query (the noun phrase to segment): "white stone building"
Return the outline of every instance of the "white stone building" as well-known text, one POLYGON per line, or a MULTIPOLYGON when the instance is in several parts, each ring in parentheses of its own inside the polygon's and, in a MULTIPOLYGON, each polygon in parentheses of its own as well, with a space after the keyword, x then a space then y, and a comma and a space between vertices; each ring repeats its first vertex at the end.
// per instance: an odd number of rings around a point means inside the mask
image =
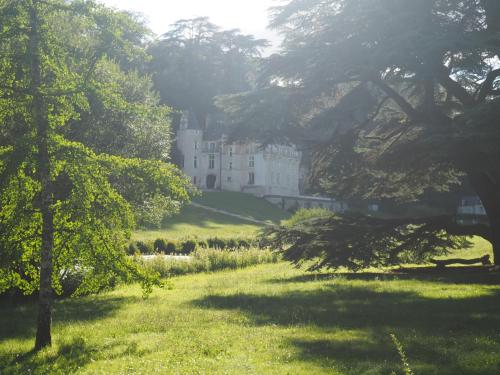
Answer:
POLYGON ((177 147, 181 155, 180 163, 184 173, 191 177, 193 184, 202 189, 207 190, 215 189, 220 190, 246 192, 259 196, 272 195, 299 196, 299 173, 301 154, 294 145, 270 145, 263 147, 259 144, 254 142, 238 143, 229 143, 224 133, 224 123, 209 120, 205 126, 200 126, 193 115, 183 114, 176 139, 177 147))

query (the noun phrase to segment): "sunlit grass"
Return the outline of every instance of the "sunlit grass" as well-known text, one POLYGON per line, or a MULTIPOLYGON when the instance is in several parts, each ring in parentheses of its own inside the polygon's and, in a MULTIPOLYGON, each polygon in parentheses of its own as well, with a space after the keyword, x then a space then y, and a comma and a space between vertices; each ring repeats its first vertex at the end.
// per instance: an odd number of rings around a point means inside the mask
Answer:
POLYGON ((133 233, 132 240, 145 241, 153 241, 158 238, 170 239, 175 240, 196 237, 201 239, 205 239, 210 237, 229 238, 249 238, 255 236, 258 231, 262 226, 232 217, 191 206, 186 206, 181 213, 169 218, 161 230, 138 230, 133 233))
MULTIPOLYGON (((182 209, 181 213, 173 216, 166 221, 160 230, 139 230, 133 233, 133 240, 144 241, 153 241, 158 238, 164 238, 176 240, 195 236, 201 239, 212 237, 228 238, 233 237, 247 238, 254 237, 262 226, 253 222, 191 206, 187 206, 182 209)), ((202 196, 195 198, 195 202, 203 205, 239 215, 252 219, 270 223, 278 223, 282 220, 291 217, 289 213, 266 201, 248 194, 233 192, 204 192, 202 196)))
POLYGON ((248 194, 236 192, 204 192, 201 197, 197 197, 193 200, 200 204, 210 207, 223 210, 228 212, 237 214, 257 220, 278 224, 283 220, 289 218, 291 214, 277 206, 263 199, 248 194))
POLYGON ((174 289, 155 290, 148 300, 142 300, 139 286, 127 286, 101 295, 57 302, 54 320, 54 347, 36 355, 27 354, 33 345, 35 310, 34 304, 13 305, 2 301, 0 309, 0 366, 2 374, 35 373, 119 374, 128 373, 197 374, 378 374, 401 373, 402 369, 398 354, 389 334, 395 334, 403 346, 411 367, 416 374, 498 374, 500 367, 500 276, 494 273, 442 274, 438 278, 427 275, 347 274, 322 273, 309 274, 281 263, 254 267, 243 270, 184 276, 173 279, 174 289))

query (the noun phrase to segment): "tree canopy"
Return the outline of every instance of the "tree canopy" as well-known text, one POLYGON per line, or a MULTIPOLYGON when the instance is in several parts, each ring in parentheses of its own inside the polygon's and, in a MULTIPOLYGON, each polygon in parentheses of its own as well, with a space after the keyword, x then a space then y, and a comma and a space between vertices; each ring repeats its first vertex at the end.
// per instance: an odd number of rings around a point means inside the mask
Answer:
MULTIPOLYGON (((478 234, 492 242, 497 265, 500 261, 500 110, 499 27, 500 7, 497 1, 485 0, 458 1, 454 0, 358 0, 346 1, 295 0, 274 9, 272 25, 284 34, 282 53, 271 56, 260 80, 261 88, 255 92, 227 97, 220 101, 235 124, 245 124, 244 131, 260 138, 276 133, 276 129, 286 129, 288 137, 313 148, 313 180, 322 192, 341 199, 356 198, 391 198, 402 202, 416 199, 429 190, 445 192, 467 179, 482 201, 489 218, 489 224, 462 228, 461 233, 469 235, 478 234), (286 105, 269 109, 264 98, 272 90, 285 103, 296 103, 291 114, 286 105)), ((439 219, 441 230, 459 234, 452 217, 439 219)), ((407 218, 405 229, 417 227, 422 218, 407 218)), ((348 254, 355 239, 352 233, 342 249, 348 254)), ((380 238, 391 238, 387 231, 380 231, 380 238)), ((330 225, 339 225, 340 221, 330 220, 330 225)), ((436 217, 427 219, 436 224, 436 217)))
POLYGON ((145 29, 127 14, 116 12, 91 1, 35 0, 3 1, 0 7, 0 134, 0 272, 0 291, 15 287, 28 294, 39 291, 39 309, 36 344, 37 350, 51 343, 50 329, 53 292, 61 293, 61 280, 70 273, 84 271, 84 278, 75 293, 97 291, 111 279, 140 280, 147 292, 158 280, 143 271, 125 255, 124 246, 135 224, 133 208, 159 201, 164 208, 173 211, 189 198, 190 182, 171 164, 166 163, 169 139, 168 124, 163 117, 168 110, 158 105, 158 99, 152 94, 149 80, 136 70, 138 56, 146 56, 143 43, 145 29), (153 142, 148 137, 159 135, 166 129, 166 133, 153 142))
POLYGON ((162 36, 160 40, 152 44, 149 49, 153 57, 150 64, 150 68, 155 84, 161 95, 162 102, 169 105, 178 110, 192 110, 202 123, 207 114, 215 112, 214 99, 217 95, 235 93, 250 90, 262 48, 267 46, 268 42, 262 39, 256 39, 252 36, 243 34, 238 30, 222 30, 205 17, 195 19, 179 20, 171 26, 169 31, 162 36))

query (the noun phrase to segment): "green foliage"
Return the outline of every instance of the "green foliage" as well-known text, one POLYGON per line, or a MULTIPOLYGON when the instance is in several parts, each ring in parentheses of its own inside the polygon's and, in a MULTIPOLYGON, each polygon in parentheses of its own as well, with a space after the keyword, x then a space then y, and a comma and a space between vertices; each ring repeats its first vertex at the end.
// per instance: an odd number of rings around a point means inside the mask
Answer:
POLYGON ((205 249, 234 250, 246 250, 258 244, 256 242, 249 239, 239 238, 219 238, 216 237, 205 240, 199 240, 195 238, 186 238, 176 241, 159 238, 153 241, 132 241, 127 248, 127 253, 130 255, 138 254, 149 255, 159 253, 173 255, 177 254, 190 255, 198 249, 205 249))
POLYGON ((488 6, 489 1, 418 1, 406 0, 395 3, 381 0, 325 1, 306 1, 296 0, 274 8, 272 25, 284 34, 283 53, 271 56, 262 79, 265 83, 261 90, 227 99, 221 103, 235 123, 252 135, 265 139, 274 137, 289 138, 314 144, 312 185, 341 198, 394 198, 400 200, 413 200, 427 190, 446 191, 460 183, 462 174, 486 169, 498 186, 498 144, 500 139, 497 98, 500 72, 492 59, 498 52, 498 36, 493 22, 487 22, 487 18, 498 19, 498 7, 488 6))
POLYGON ((390 334, 391 339, 393 343, 396 348, 401 361, 404 372, 405 375, 412 375, 414 374, 408 362, 408 360, 405 352, 403 346, 398 339, 395 334, 390 334))
POLYGON ((140 254, 149 255, 151 255, 155 253, 155 248, 153 247, 153 243, 149 242, 137 241, 136 244, 137 249, 138 249, 140 254))
POLYGON ((163 102, 177 109, 186 110, 193 110, 200 120, 209 113, 214 112, 213 100, 216 95, 239 92, 246 90, 250 87, 249 79, 255 70, 255 62, 260 54, 260 49, 268 45, 265 40, 259 40, 250 35, 243 35, 237 30, 221 30, 204 17, 186 20, 181 20, 172 25, 159 41, 156 42, 148 49, 153 57, 150 66, 156 87, 160 92, 163 102))
POLYGON ((209 238, 207 239, 207 243, 210 248, 219 249, 225 249, 226 247, 226 239, 215 237, 211 238, 209 238))
POLYGON ((197 242, 194 240, 187 240, 182 243, 181 253, 185 255, 188 255, 192 253, 196 250, 197 246, 197 242))
POLYGON ((176 242, 170 241, 168 241, 166 247, 166 254, 175 254, 177 251, 178 246, 176 242))
POLYGON ((142 42, 145 35, 143 27, 124 13, 118 13, 94 2, 49 0, 28 2, 7 1, 1 4, 0 57, 0 178, 0 250, 0 292, 14 287, 29 295, 39 289, 42 234, 53 241, 49 254, 53 260, 52 286, 56 293, 62 293, 64 275, 79 274, 81 282, 74 291, 75 295, 97 291, 120 280, 141 282, 146 293, 157 283, 157 277, 142 270, 127 256, 124 250, 136 222, 156 222, 158 216, 177 211, 181 204, 189 200, 190 182, 173 165, 151 159, 163 157, 158 150, 168 151, 168 125, 163 118, 169 111, 159 106, 151 90, 151 83, 141 74, 128 70, 146 56, 142 42), (132 130, 129 143, 118 143, 107 148, 112 128, 119 123, 132 130), (154 217, 144 217, 139 209, 147 202, 152 207, 148 212, 162 212, 154 217), (166 130, 166 135, 153 145, 146 135, 154 137, 166 130), (29 27, 35 16, 40 27, 37 34, 29 27), (42 213, 48 211, 53 216, 52 223, 42 218, 42 213), (43 170, 49 170, 48 178, 41 178, 43 170), (39 41, 39 48, 32 48, 33 41, 39 41), (33 82, 39 67, 39 82, 33 82), (40 66, 35 66, 34 59, 40 60, 40 66))
POLYGON ((166 253, 167 247, 167 243, 165 240, 161 239, 156 239, 158 240, 155 240, 153 245, 156 252, 161 253, 166 253))
POLYGON ((198 248, 205 249, 209 247, 209 246, 206 240, 198 240, 198 248))
POLYGON ((127 255, 133 255, 140 254, 140 251, 138 247, 136 242, 132 242, 128 245, 127 250, 127 255))
POLYGON ((309 209, 301 208, 294 213, 290 219, 283 221, 283 225, 290 227, 297 224, 302 221, 315 218, 320 218, 329 217, 333 214, 329 210, 321 208, 313 208, 309 209))
POLYGON ((182 260, 165 258, 160 255, 152 259, 143 260, 137 259, 145 268, 164 277, 168 277, 194 273, 207 272, 212 272, 231 269, 241 269, 254 265, 278 262, 280 258, 278 254, 269 250, 252 249, 232 251, 216 249, 204 249, 195 251, 192 255, 191 259, 182 260))
POLYGON ((280 226, 266 228, 262 233, 262 239, 265 245, 272 248, 281 249, 284 259, 290 261, 298 266, 305 265, 311 271, 326 268, 336 269, 343 267, 352 270, 358 270, 369 267, 381 267, 397 265, 404 263, 420 263, 428 259, 432 256, 447 254, 450 250, 462 248, 471 244, 466 238, 449 234, 449 228, 443 227, 444 218, 438 217, 427 219, 381 219, 364 216, 330 214, 320 211, 319 216, 315 217, 306 212, 302 220, 292 218, 290 222, 280 226))
MULTIPOLYGON (((270 57, 263 71, 258 90, 221 99, 220 103, 243 137, 256 137, 269 142, 277 138, 307 145, 312 160, 310 184, 316 191, 344 200, 389 199, 399 203, 413 201, 430 192, 447 192, 458 187, 467 177, 473 189, 481 199, 489 219, 489 225, 478 225, 463 229, 462 234, 478 234, 494 243, 500 264, 500 150, 500 126, 498 47, 500 40, 496 20, 500 19, 500 8, 490 0, 464 1, 309 0, 293 0, 273 9, 272 26, 285 35, 281 53, 270 57)), ((443 217, 442 228, 446 228, 452 219, 443 217)), ((356 243, 356 238, 345 239, 347 243, 356 243)), ((342 230, 339 235, 349 235, 342 230)))
MULTIPOLYGON (((96 152, 143 159, 169 161, 171 139, 170 118, 171 114, 170 109, 159 104, 159 98, 153 89, 153 84, 150 77, 140 73, 136 70, 126 70, 128 63, 106 60, 101 60, 96 64, 92 84, 85 93, 86 105, 78 108, 78 119, 67 124, 64 131, 67 138, 85 144, 96 152)), ((146 56, 141 63, 146 64, 146 56)))

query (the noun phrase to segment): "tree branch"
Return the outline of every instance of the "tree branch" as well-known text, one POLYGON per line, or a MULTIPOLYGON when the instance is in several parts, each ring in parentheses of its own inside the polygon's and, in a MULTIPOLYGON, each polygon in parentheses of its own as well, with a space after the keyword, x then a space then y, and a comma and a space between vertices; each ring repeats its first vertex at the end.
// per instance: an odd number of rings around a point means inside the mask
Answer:
POLYGON ((474 97, 464 88, 457 82, 450 77, 447 69, 443 66, 438 74, 438 79, 440 84, 445 88, 447 92, 451 94, 460 101, 463 105, 468 106, 473 106, 475 103, 474 97))
POLYGON ((411 104, 391 87, 387 83, 383 82, 380 78, 370 78, 371 82, 381 89, 388 97, 392 99, 411 120, 415 122, 419 122, 423 120, 423 116, 416 110, 415 110, 411 104))
POLYGON ((500 67, 499 69, 495 69, 489 72, 485 80, 482 85, 478 95, 477 100, 479 102, 483 102, 489 94, 490 95, 497 95, 499 94, 499 90, 494 90, 493 88, 493 84, 495 80, 499 77, 500 77, 500 67))

